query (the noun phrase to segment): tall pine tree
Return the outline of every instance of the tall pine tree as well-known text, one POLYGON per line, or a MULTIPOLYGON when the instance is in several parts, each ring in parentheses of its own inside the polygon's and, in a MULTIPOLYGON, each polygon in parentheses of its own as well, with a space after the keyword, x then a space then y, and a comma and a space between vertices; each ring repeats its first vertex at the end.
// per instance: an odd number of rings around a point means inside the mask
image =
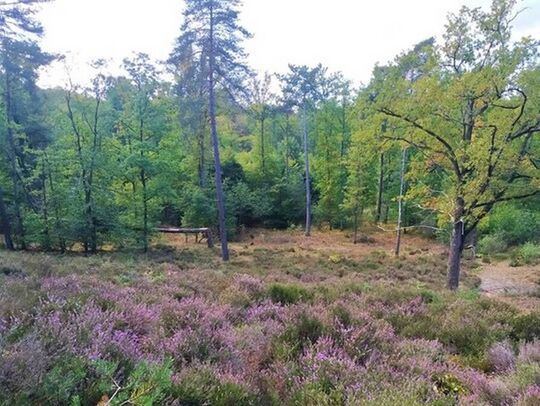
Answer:
POLYGON ((249 74, 249 70, 244 62, 246 55, 242 47, 242 41, 251 36, 239 23, 239 13, 238 9, 241 4, 240 0, 187 0, 181 34, 177 41, 175 49, 171 58, 181 64, 197 58, 200 64, 200 70, 204 75, 207 81, 208 108, 214 159, 216 190, 219 226, 223 260, 229 260, 229 255, 225 216, 225 202, 216 115, 216 92, 218 88, 234 98, 236 94, 244 91, 243 81, 249 74))

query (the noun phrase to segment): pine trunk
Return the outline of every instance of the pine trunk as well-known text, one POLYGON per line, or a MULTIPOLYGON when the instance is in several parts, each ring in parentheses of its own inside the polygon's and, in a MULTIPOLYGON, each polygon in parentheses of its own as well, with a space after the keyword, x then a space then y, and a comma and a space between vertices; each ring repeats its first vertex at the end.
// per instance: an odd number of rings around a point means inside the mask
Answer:
POLYGON ((211 10, 210 43, 209 83, 209 109, 214 160, 216 189, 216 194, 218 209, 218 217, 220 238, 221 242, 222 258, 225 262, 229 260, 229 253, 225 218, 226 218, 222 176, 222 171, 219 148, 219 143, 217 130, 216 113, 216 101, 215 94, 214 71, 215 60, 214 49, 214 17, 211 10))
POLYGON ((306 237, 311 235, 311 188, 309 156, 309 150, 308 135, 307 126, 306 107, 304 102, 303 111, 303 139, 304 149, 305 171, 305 180, 306 202, 306 211, 305 232, 306 237))

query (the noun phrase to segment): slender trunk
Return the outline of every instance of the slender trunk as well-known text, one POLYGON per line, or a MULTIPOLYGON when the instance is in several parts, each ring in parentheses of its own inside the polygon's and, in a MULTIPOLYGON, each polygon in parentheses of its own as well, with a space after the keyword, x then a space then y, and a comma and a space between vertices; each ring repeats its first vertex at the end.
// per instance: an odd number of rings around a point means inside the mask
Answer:
POLYGON ((376 217, 377 215, 376 221, 380 223, 382 221, 383 213, 382 213, 384 185, 384 153, 380 153, 380 158, 379 179, 378 188, 377 200, 376 217))
MULTIPOLYGON (((205 111, 201 117, 202 118, 200 124, 198 138, 199 159, 198 166, 198 181, 200 189, 206 187, 206 160, 205 153, 206 155, 205 146, 205 123, 207 119, 207 115, 205 111)), ((202 90, 200 95, 202 97, 202 90)))
POLYGON ((265 174, 266 170, 265 165, 265 120, 266 119, 262 118, 260 123, 261 125, 260 131, 261 139, 261 162, 263 174, 265 174))
POLYGON ((1 225, 4 237, 5 245, 8 250, 14 250, 15 248, 13 242, 11 230, 11 224, 10 224, 7 212, 5 205, 3 193, 3 190, 0 186, 0 217, 1 225))
POLYGON ((16 225, 15 234, 19 241, 21 249, 26 250, 25 231, 23 216, 21 206, 21 187, 19 175, 17 169, 17 148, 14 137, 12 124, 11 81, 7 72, 5 75, 5 91, 4 95, 5 109, 5 115, 7 131, 7 146, 6 150, 8 159, 10 164, 10 174, 13 184, 13 201, 15 212, 16 225))
POLYGON ((47 187, 46 181, 47 177, 46 176, 45 163, 43 160, 42 165, 41 183, 42 197, 42 204, 43 206, 42 211, 44 224, 44 228, 43 232, 44 236, 43 248, 46 250, 51 250, 51 244, 49 224, 48 202, 47 187))
POLYGON ((229 253, 225 218, 226 218, 222 176, 222 171, 219 148, 219 143, 216 119, 216 105, 214 77, 215 62, 214 47, 214 18, 213 11, 211 8, 210 13, 210 44, 209 67, 209 108, 211 131, 214 157, 216 192, 218 211, 219 230, 221 242, 222 258, 225 262, 229 260, 229 253))
MULTIPOLYGON (((147 187, 147 183, 146 172, 144 166, 144 156, 145 158, 144 149, 144 125, 145 123, 143 118, 139 118, 139 134, 141 165, 143 165, 140 169, 140 178, 142 189, 143 220, 143 249, 145 253, 148 251, 148 237, 149 233, 148 224, 148 206, 147 187)), ((138 112, 142 115, 144 113, 138 112)))
POLYGON ((289 136, 290 128, 289 115, 288 113, 286 117, 285 138, 285 173, 287 179, 289 175, 289 136))
POLYGON ((66 251, 66 242, 63 236, 60 215, 57 202, 56 203, 54 198, 55 194, 55 190, 49 161, 48 160, 47 155, 45 155, 45 159, 47 164, 47 175, 51 196, 53 196, 53 202, 52 202, 55 219, 55 224, 56 228, 55 232, 58 233, 59 245, 62 254, 66 251))
POLYGON ((354 232, 353 243, 356 244, 357 244, 358 240, 358 214, 357 209, 355 209, 354 216, 353 224, 354 228, 354 232))
POLYGON ((407 151, 405 148, 402 153, 402 157, 400 177, 400 195, 398 201, 398 212, 397 231, 395 251, 395 256, 398 257, 400 253, 401 244, 402 228, 403 205, 404 189, 404 183, 406 160, 407 151))
POLYGON ((146 175, 144 169, 141 169, 140 176, 142 188, 142 192, 143 214, 143 249, 145 253, 148 251, 148 236, 149 232, 148 227, 148 205, 147 192, 146 175))
POLYGON ((98 127, 99 113, 101 102, 100 96, 97 96, 96 105, 94 112, 94 119, 92 128, 93 136, 92 152, 89 171, 88 182, 88 200, 89 218, 91 222, 91 238, 90 242, 91 244, 90 248, 92 253, 97 253, 97 222, 93 208, 94 203, 93 196, 93 184, 95 165, 98 152, 101 148, 101 140, 98 131, 98 127))
POLYGON ((311 235, 311 186, 310 172, 309 155, 308 132, 307 127, 306 106, 304 101, 303 110, 303 139, 304 149, 305 171, 305 180, 306 202, 306 210, 305 233, 306 237, 311 235))
POLYGON ((448 262, 448 288, 452 290, 457 290, 459 286, 460 273, 461 257, 464 245, 464 224, 463 220, 464 208, 464 201, 462 197, 458 197, 456 200, 456 205, 453 220, 454 221, 453 225, 448 262))
POLYGON ((355 208, 354 217, 354 244, 358 244, 358 232, 362 222, 363 213, 364 209, 362 205, 358 204, 355 208))
MULTIPOLYGON (((81 170, 81 175, 80 177, 83 188, 84 198, 84 211, 86 227, 83 244, 85 253, 93 252, 97 252, 97 234, 95 221, 93 213, 92 187, 93 177, 93 167, 96 151, 97 135, 96 131, 97 127, 97 112, 95 115, 96 121, 93 129, 94 141, 94 146, 92 152, 92 157, 89 169, 87 170, 83 153, 83 141, 81 133, 75 120, 71 104, 71 91, 66 92, 66 101, 70 122, 75 135, 77 154, 81 170)), ((99 109, 99 103, 96 108, 99 109)))

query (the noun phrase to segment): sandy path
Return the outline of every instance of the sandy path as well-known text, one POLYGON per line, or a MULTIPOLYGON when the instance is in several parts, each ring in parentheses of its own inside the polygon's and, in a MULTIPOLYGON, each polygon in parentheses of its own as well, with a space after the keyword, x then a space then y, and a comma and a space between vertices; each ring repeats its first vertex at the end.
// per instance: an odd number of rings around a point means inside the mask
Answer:
POLYGON ((540 266, 534 266, 511 267, 508 261, 504 261, 499 263, 483 265, 483 270, 479 275, 482 281, 480 288, 481 291, 489 295, 530 295, 536 292, 540 289, 540 266))

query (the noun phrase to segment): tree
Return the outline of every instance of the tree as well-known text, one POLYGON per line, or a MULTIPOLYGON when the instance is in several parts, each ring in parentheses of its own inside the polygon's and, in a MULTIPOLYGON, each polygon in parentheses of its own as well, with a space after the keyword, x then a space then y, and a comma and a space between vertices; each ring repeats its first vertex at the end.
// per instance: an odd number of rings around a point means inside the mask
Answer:
POLYGON ((538 42, 525 38, 517 42, 511 41, 511 23, 515 16, 515 0, 494 0, 489 11, 463 7, 459 13, 449 17, 443 44, 439 48, 425 43, 420 52, 409 53, 398 58, 375 100, 375 107, 382 117, 402 130, 395 138, 422 152, 425 156, 423 173, 415 170, 416 182, 409 193, 423 198, 424 204, 441 213, 442 219, 450 218, 452 233, 448 262, 448 287, 454 290, 458 288, 460 275, 460 261, 466 239, 497 203, 538 196, 540 177, 538 166, 538 135, 540 128, 539 103, 540 70, 538 64, 538 42), (437 168, 445 173, 445 190, 441 193, 420 181, 419 177, 437 168), (410 71, 414 78, 404 77, 404 68, 412 59, 416 68, 410 71))
POLYGON ((324 100, 320 100, 319 107, 314 115, 313 177, 314 188, 318 193, 318 200, 315 209, 315 216, 317 221, 327 223, 331 228, 336 226, 343 227, 343 217, 339 207, 343 202, 345 185, 347 178, 347 167, 345 159, 350 142, 350 84, 338 73, 325 78, 323 84, 325 89, 322 93, 324 100))
POLYGON ((344 201, 341 206, 341 209, 352 217, 353 235, 353 243, 355 244, 359 242, 358 234, 362 221, 363 214, 372 202, 374 195, 376 180, 375 165, 378 152, 378 146, 373 131, 366 125, 368 122, 361 114, 358 127, 352 136, 351 145, 346 157, 346 161, 348 172, 344 193, 344 201))
POLYGON ((107 169, 104 164, 105 156, 103 148, 103 139, 107 134, 107 125, 103 121, 103 110, 106 96, 111 80, 100 71, 104 65, 104 61, 100 60, 92 64, 99 71, 92 82, 92 86, 85 90, 85 94, 81 95, 76 93, 76 88, 72 87, 65 92, 65 99, 68 117, 74 139, 76 157, 79 168, 78 175, 83 196, 82 202, 84 225, 81 229, 83 236, 84 249, 86 253, 96 253, 98 248, 98 230, 100 219, 96 205, 96 174, 107 169))
MULTIPOLYGON (((3 126, 2 139, 9 176, 12 184, 12 199, 15 224, 11 225, 7 209, 3 212, 3 220, 7 246, 11 248, 15 248, 13 233, 20 247, 24 249, 27 244, 25 236, 24 204, 28 205, 35 209, 26 180, 32 172, 35 161, 32 156, 32 149, 41 148, 46 144, 46 133, 42 127, 39 118, 41 103, 35 83, 37 78, 38 68, 51 62, 51 57, 40 49, 38 42, 43 33, 42 25, 35 20, 36 6, 41 0, 14 0, 0 3, 0 74, 2 81, 3 126)), ((3 201, 2 206, 7 206, 3 201)))
POLYGON ((208 107, 214 159, 216 190, 216 197, 218 210, 219 226, 223 260, 228 261, 229 255, 226 226, 225 199, 223 191, 223 183, 216 115, 216 86, 233 97, 244 90, 242 85, 249 71, 244 62, 246 56, 241 44, 243 40, 251 36, 239 23, 239 14, 238 7, 242 3, 238 0, 187 0, 184 15, 185 20, 182 27, 182 33, 177 42, 175 53, 179 61, 189 61, 197 54, 208 83, 208 107))
POLYGON ((309 237, 311 233, 312 217, 312 202, 311 183, 309 153, 309 148, 308 113, 322 97, 323 80, 327 70, 319 64, 315 68, 311 68, 304 66, 289 65, 289 74, 279 76, 282 83, 282 91, 285 104, 291 105, 299 108, 302 116, 302 127, 304 158, 305 180, 306 214, 305 219, 305 235, 309 237))
MULTIPOLYGON (((134 169, 136 173, 135 177, 140 187, 140 193, 135 193, 137 189, 133 180, 133 191, 140 203, 142 209, 140 225, 142 232, 142 240, 144 253, 148 251, 149 237, 151 231, 149 225, 150 218, 149 205, 154 197, 149 189, 149 183, 152 179, 156 171, 154 162, 157 158, 157 148, 162 129, 160 123, 163 114, 158 115, 154 101, 159 92, 158 71, 150 62, 148 55, 144 54, 138 54, 133 59, 124 59, 124 67, 128 73, 132 88, 128 94, 120 124, 127 133, 126 137, 128 141, 129 151, 127 162, 128 169, 134 169)), ((137 207, 136 203, 130 205, 137 207)))
POLYGON ((254 78, 252 82, 252 95, 251 112, 258 124, 259 135, 260 160, 263 177, 266 177, 266 169, 267 141, 265 138, 266 122, 269 118, 272 112, 272 108, 271 104, 274 100, 274 96, 271 92, 271 82, 272 76, 266 73, 262 79, 254 78))

